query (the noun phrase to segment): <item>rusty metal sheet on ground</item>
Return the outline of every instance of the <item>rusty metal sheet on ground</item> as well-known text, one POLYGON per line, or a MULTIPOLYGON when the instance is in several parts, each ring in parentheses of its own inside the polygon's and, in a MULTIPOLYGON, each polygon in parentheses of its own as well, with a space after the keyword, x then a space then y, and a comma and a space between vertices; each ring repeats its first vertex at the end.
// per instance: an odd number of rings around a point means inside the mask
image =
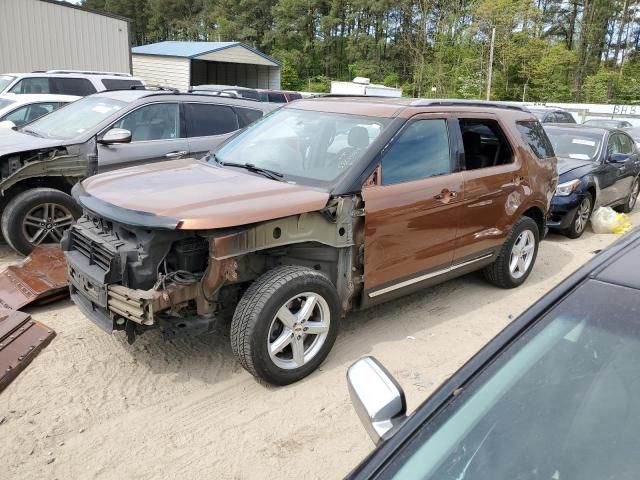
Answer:
POLYGON ((0 272, 0 308, 16 310, 28 304, 35 302, 42 304, 64 298, 68 295, 67 272, 66 262, 62 251, 58 245, 37 246, 30 255, 21 262, 15 265, 8 266, 4 271, 0 272))
POLYGON ((16 377, 55 336, 55 332, 46 326, 34 320, 27 313, 5 309, 0 309, 0 392, 16 377))

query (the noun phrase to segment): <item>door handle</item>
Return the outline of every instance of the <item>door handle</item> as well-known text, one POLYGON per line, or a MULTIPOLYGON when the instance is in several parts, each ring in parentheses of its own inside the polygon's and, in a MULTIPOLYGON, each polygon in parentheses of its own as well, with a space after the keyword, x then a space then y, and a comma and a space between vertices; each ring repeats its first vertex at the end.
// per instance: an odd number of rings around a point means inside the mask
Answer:
POLYGON ((451 191, 447 189, 443 189, 440 193, 434 196, 434 199, 443 201, 448 202, 448 201, 457 197, 457 192, 455 191, 451 191))
POLYGON ((179 158, 183 156, 187 155, 188 152, 186 151, 178 151, 174 152, 171 152, 166 154, 165 157, 168 158, 179 158))

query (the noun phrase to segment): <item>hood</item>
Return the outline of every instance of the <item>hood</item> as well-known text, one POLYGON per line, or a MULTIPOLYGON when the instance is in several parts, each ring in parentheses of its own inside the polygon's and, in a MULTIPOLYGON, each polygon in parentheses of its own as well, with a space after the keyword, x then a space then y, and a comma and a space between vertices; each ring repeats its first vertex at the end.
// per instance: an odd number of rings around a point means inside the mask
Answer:
POLYGON ((130 224, 188 230, 226 228, 319 210, 325 207, 329 197, 328 193, 311 188, 268 179, 233 168, 225 168, 190 159, 185 159, 133 167, 91 177, 85 180, 75 194, 81 204, 87 208, 108 218, 130 224))
POLYGON ((572 172, 572 177, 579 177, 588 173, 594 169, 597 165, 596 161, 585 160, 581 160, 564 157, 558 157, 557 167, 559 175, 563 175, 572 172))
POLYGON ((32 150, 36 150, 63 146, 71 143, 67 140, 42 138, 17 131, 10 128, 0 128, 0 156, 27 151, 32 150))

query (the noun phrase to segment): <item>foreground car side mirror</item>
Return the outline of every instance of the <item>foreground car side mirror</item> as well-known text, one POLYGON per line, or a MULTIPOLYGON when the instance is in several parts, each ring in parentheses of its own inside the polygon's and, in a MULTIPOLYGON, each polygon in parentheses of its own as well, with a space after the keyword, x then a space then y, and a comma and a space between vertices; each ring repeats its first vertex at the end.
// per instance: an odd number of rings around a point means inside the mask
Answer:
POLYGON ((106 132, 101 139, 98 140, 99 143, 106 145, 112 144, 127 143, 131 142, 132 135, 130 131, 126 129, 117 128, 113 128, 106 132))
POLYGON ((609 156, 608 161, 611 163, 623 163, 629 160, 630 156, 626 154, 618 153, 614 153, 609 156))
POLYGON ((0 122, 0 128, 11 129, 17 128, 14 122, 9 120, 5 120, 0 122))
POLYGON ((357 360, 347 371, 347 377, 350 396, 355 409, 368 434, 376 445, 391 437, 406 418, 406 400, 403 390, 385 368, 374 357, 368 356, 357 360))

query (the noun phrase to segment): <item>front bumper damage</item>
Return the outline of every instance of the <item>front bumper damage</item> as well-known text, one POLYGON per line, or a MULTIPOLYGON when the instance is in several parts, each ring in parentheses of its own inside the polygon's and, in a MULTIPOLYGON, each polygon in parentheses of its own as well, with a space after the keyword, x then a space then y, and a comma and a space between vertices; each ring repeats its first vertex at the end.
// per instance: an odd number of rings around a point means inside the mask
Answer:
MULTIPOLYGON (((70 295, 74 302, 92 322, 108 333, 120 330, 125 330, 131 343, 137 334, 152 328, 160 328, 167 339, 183 335, 196 335, 209 331, 215 321, 210 300, 211 294, 226 280, 235 280, 237 264, 233 259, 218 260, 210 258, 209 266, 202 280, 188 284, 157 284, 148 289, 131 287, 130 269, 143 269, 147 267, 145 261, 149 255, 136 241, 123 240, 124 236, 116 232, 102 231, 86 219, 81 219, 65 236, 62 243, 66 259, 70 295), (185 309, 190 304, 196 307, 191 316, 185 316, 185 309)), ((158 246, 162 256, 166 253, 158 246)))
POLYGON ((547 226, 555 230, 560 230, 569 228, 575 216, 575 212, 582 201, 585 194, 573 192, 571 195, 562 197, 558 196, 554 196, 551 203, 549 215, 547 222, 547 226))
POLYGON ((166 228, 149 228, 141 225, 121 224, 85 210, 85 215, 66 233, 62 243, 67 263, 69 286, 72 299, 89 319, 107 332, 124 330, 131 341, 140 333, 152 328, 160 328, 166 339, 181 335, 195 335, 212 330, 218 318, 231 313, 247 285, 273 266, 292 263, 322 269, 334 280, 345 311, 352 309, 351 300, 360 283, 356 284, 354 277, 361 278, 360 251, 354 247, 354 224, 362 225, 361 217, 354 214, 359 201, 357 197, 336 198, 325 210, 269 220, 248 226, 210 231, 190 231, 166 228))

